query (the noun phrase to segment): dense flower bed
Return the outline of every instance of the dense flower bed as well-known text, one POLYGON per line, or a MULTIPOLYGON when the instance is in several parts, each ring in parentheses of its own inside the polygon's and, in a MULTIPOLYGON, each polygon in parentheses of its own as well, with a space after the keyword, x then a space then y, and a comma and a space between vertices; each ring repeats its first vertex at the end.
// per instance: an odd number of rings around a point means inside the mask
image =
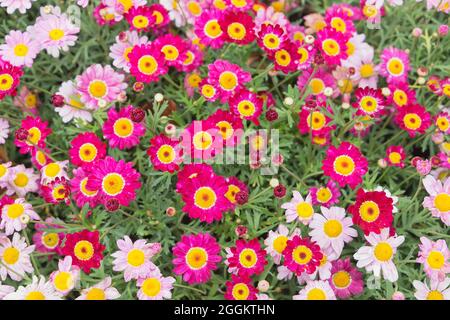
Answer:
POLYGON ((115 0, 87 1, 0 0, 0 299, 136 299, 147 300, 170 299, 396 299, 450 299, 450 252, 448 247, 450 219, 450 110, 449 45, 448 26, 449 0, 418 2, 410 0, 367 0, 332 3, 326 1, 186 0, 115 0))

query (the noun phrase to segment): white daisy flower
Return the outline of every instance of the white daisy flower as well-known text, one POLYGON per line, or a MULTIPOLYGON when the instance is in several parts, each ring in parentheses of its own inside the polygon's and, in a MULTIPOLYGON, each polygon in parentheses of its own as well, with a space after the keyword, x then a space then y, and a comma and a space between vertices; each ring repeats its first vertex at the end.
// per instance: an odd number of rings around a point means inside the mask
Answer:
POLYGON ((61 116, 63 122, 67 123, 74 119, 82 119, 88 122, 91 122, 93 118, 92 116, 92 112, 88 106, 81 102, 81 97, 73 81, 67 81, 62 83, 57 94, 64 97, 64 105, 61 107, 53 109, 61 116))
POLYGON ((15 193, 20 197, 24 197, 29 192, 38 192, 38 185, 37 181, 39 178, 39 176, 35 174, 33 168, 27 168, 21 164, 14 167, 9 168, 7 191, 7 195, 11 195, 15 193))
POLYGON ((312 229, 309 233, 313 241, 317 242, 323 250, 331 248, 337 256, 340 256, 345 244, 351 242, 354 237, 357 237, 357 231, 350 226, 353 226, 352 217, 346 217, 345 209, 338 207, 330 207, 332 208, 321 207, 322 214, 314 214, 309 226, 312 229))
POLYGON ((293 300, 336 300, 336 297, 331 287, 327 281, 316 280, 318 281, 311 281, 301 290, 298 295, 293 295, 293 300))
POLYGON ((186 16, 182 10, 181 6, 180 5, 180 1, 166 0, 159 0, 160 4, 169 12, 169 16, 170 20, 174 21, 174 22, 177 27, 181 27, 185 25, 186 23, 186 16))
POLYGON ((10 168, 12 163, 10 162, 6 162, 8 163, 0 163, 0 187, 2 188, 6 188, 9 177, 9 168, 10 168))
POLYGON ((414 296, 419 300, 450 300, 450 278, 448 277, 443 281, 438 281, 437 279, 431 280, 429 285, 425 282, 421 282, 417 280, 413 280, 413 285, 416 290, 414 296))
POLYGON ((7 204, 3 206, 1 214, 2 219, 0 223, 0 228, 5 230, 6 235, 10 235, 17 231, 17 232, 25 229, 29 220, 40 220, 39 215, 33 210, 32 205, 28 203, 22 198, 16 198, 12 204, 7 204))
POLYGON ((58 265, 58 270, 53 272, 50 276, 50 281, 56 291, 63 295, 67 295, 77 284, 80 276, 80 267, 72 265, 72 256, 67 256, 63 259, 59 260, 58 265))
POLYGON ((354 255, 355 260, 357 260, 357 268, 366 268, 366 271, 373 273, 375 277, 380 277, 382 273, 383 278, 391 282, 394 282, 398 280, 398 272, 393 260, 396 253, 397 249, 405 240, 404 236, 389 236, 389 227, 381 230, 380 234, 376 234, 372 232, 367 236, 365 236, 366 240, 369 242, 370 246, 362 246, 354 255))
POLYGON ((2 263, 0 265, 0 277, 3 282, 8 276, 15 281, 21 281, 24 277, 24 273, 32 273, 34 270, 30 260, 30 254, 34 251, 35 245, 28 246, 25 239, 21 237, 18 233, 14 233, 12 241, 9 238, 5 237, 0 240, 0 259, 2 263))
POLYGON ((26 286, 20 286, 16 291, 5 296, 3 300, 61 300, 60 294, 55 291, 51 283, 47 282, 43 276, 37 277, 33 275, 32 283, 26 286))
POLYGON ((288 228, 284 225, 280 224, 276 231, 269 231, 268 237, 264 241, 265 246, 266 244, 266 249, 267 253, 271 255, 275 264, 280 264, 282 256, 282 252, 283 252, 287 244, 287 240, 291 237, 295 235, 300 235, 300 230, 296 228, 291 236, 289 237, 289 232, 288 228))
POLYGON ((61 178, 63 177, 67 179, 68 179, 68 176, 66 170, 69 160, 64 160, 66 161, 60 161, 52 162, 48 164, 41 168, 40 173, 41 171, 41 184, 45 185, 52 181, 53 181, 57 178, 61 178))
POLYGON ((285 216, 286 214, 286 220, 288 223, 293 221, 297 219, 305 225, 308 225, 314 214, 314 209, 312 205, 312 198, 310 193, 307 196, 305 200, 298 191, 293 191, 293 197, 290 202, 284 203, 281 208, 286 209, 285 216))
POLYGON ((81 295, 75 300, 111 300, 119 298, 120 294, 116 288, 111 287, 112 283, 111 277, 106 277, 105 279, 93 286, 89 288, 81 290, 81 295))

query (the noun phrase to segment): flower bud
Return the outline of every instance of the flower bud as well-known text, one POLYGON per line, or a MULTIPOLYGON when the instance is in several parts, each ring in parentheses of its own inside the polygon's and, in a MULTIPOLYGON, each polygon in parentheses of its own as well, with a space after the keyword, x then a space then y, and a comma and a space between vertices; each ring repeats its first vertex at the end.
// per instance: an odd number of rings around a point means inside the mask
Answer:
POLYGON ((266 280, 262 280, 258 282, 258 286, 257 287, 260 292, 267 292, 270 287, 270 283, 266 280))

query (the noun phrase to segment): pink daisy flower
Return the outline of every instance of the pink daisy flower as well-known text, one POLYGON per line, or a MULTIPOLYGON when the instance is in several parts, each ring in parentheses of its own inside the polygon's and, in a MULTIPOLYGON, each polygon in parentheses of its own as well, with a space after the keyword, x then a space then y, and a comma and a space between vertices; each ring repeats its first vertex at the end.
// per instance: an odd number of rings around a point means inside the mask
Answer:
POLYGON ((130 69, 129 61, 130 62, 129 54, 132 50, 134 46, 139 45, 144 45, 148 43, 148 36, 139 36, 138 31, 126 31, 123 33, 116 37, 116 42, 110 47, 110 51, 109 55, 113 60, 113 65, 117 68, 122 69, 128 73, 130 69))
POLYGON ((317 33, 317 46, 321 52, 326 63, 332 65, 341 65, 341 60, 345 60, 348 56, 347 51, 347 43, 349 39, 349 35, 345 35, 330 28, 325 28, 317 33))
POLYGON ((324 171, 324 175, 328 176, 342 187, 348 185, 353 189, 362 182, 362 178, 366 173, 368 169, 368 164, 367 159, 363 156, 358 148, 349 142, 342 142, 338 148, 331 146, 328 149, 325 157, 322 163, 322 170, 324 171))
POLYGON ((362 273, 351 264, 349 256, 348 258, 336 260, 332 262, 331 275, 329 279, 329 283, 335 294, 339 298, 344 299, 361 294, 364 290, 364 282, 363 278, 362 273))
POLYGON ((218 128, 219 132, 222 136, 224 144, 227 146, 234 146, 240 143, 243 133, 244 135, 242 119, 231 112, 225 111, 219 108, 215 113, 210 116, 207 120, 218 128))
POLYGON ((310 192, 311 196, 313 205, 318 205, 323 206, 328 208, 334 204, 339 203, 339 198, 341 194, 339 188, 333 180, 329 180, 325 186, 317 187, 311 187, 310 192))
POLYGON ((355 26, 350 18, 347 13, 342 10, 327 10, 325 17, 325 21, 330 28, 338 32, 345 34, 352 34, 357 31, 356 30, 355 26))
POLYGON ((408 78, 408 73, 410 69, 409 59, 409 55, 405 51, 395 48, 391 47, 383 50, 381 54, 380 75, 386 78, 386 80, 389 84, 394 83, 403 83, 407 82, 408 78))
POLYGON ((164 55, 157 47, 152 44, 146 44, 144 45, 135 45, 132 50, 128 55, 130 62, 130 73, 135 77, 137 81, 146 82, 144 83, 156 82, 159 80, 159 76, 166 74, 168 72, 168 68, 165 64, 165 60, 164 55))
POLYGON ((156 300, 171 299, 172 295, 173 284, 175 283, 175 279, 172 277, 163 277, 159 270, 157 269, 151 272, 148 276, 138 279, 137 286, 139 290, 137 294, 139 300, 156 300))
POLYGON ((91 172, 85 168, 81 167, 73 170, 73 177, 70 181, 70 185, 71 193, 73 199, 78 207, 82 208, 87 202, 92 209, 99 204, 101 200, 97 197, 98 193, 98 190, 89 190, 87 187, 88 182, 90 173, 91 172))
POLYGON ((49 281, 53 284, 54 289, 61 294, 65 296, 66 295, 75 288, 78 283, 80 275, 80 268, 76 266, 72 265, 72 256, 67 256, 58 262, 58 270, 51 273, 49 277, 49 281))
POLYGON ((108 141, 111 148, 117 148, 121 150, 125 149, 129 149, 141 143, 139 139, 145 134, 145 127, 142 123, 138 123, 131 120, 131 111, 133 110, 133 106, 129 105, 129 106, 122 108, 118 112, 112 107, 108 112, 108 119, 104 123, 102 129, 104 137, 108 141))
POLYGON ((430 196, 425 197, 422 205, 431 211, 432 216, 440 218, 447 226, 450 226, 450 177, 445 178, 444 183, 430 175, 428 175, 423 179, 423 183, 425 188, 429 195, 430 196))
POLYGON ((245 71, 240 67, 225 60, 218 59, 213 63, 208 65, 208 75, 209 81, 218 91, 219 98, 223 102, 227 101, 235 92, 244 87, 245 83, 251 81, 251 74, 245 71))
POLYGON ((147 243, 145 239, 140 239, 134 242, 127 236, 123 236, 125 238, 117 240, 117 246, 120 250, 115 252, 111 255, 114 258, 113 263, 113 270, 117 272, 124 272, 124 281, 128 282, 134 279, 136 280, 147 277, 153 271, 157 270, 157 268, 150 260, 154 255, 160 251, 160 243, 147 243))
POLYGON ((31 8, 33 2, 37 0, 0 0, 0 6, 6 8, 6 10, 8 14, 12 14, 17 10, 22 14, 24 14, 27 10, 31 8))
POLYGON ((25 238, 21 237, 19 233, 14 233, 11 240, 7 237, 2 238, 0 242, 0 261, 2 262, 0 265, 0 278, 3 282, 9 276, 14 281, 20 281, 24 278, 26 273, 33 273, 34 269, 30 259, 30 254, 34 251, 35 245, 28 246, 25 238))
POLYGON ((200 16, 195 20, 194 31, 196 35, 200 39, 200 43, 206 46, 208 46, 214 49, 218 49, 222 47, 224 43, 223 31, 219 23, 219 18, 224 14, 218 10, 213 9, 211 10, 204 10, 200 16))
POLYGON ((320 264, 323 255, 319 246, 314 242, 307 238, 302 238, 297 235, 291 239, 287 241, 287 245, 283 252, 284 260, 284 264, 289 270, 293 272, 298 276, 299 276, 304 272, 311 274, 316 271, 317 268, 320 264))
POLYGON ((272 257, 275 264, 279 265, 283 256, 283 252, 287 245, 287 241, 296 235, 300 235, 300 229, 296 228, 289 236, 289 230, 284 224, 280 224, 275 232, 270 230, 267 237, 264 241, 266 248, 267 253, 272 257))
POLYGON ((150 146, 147 152, 150 158, 151 162, 156 170, 172 172, 179 170, 179 165, 182 161, 182 151, 180 147, 179 140, 170 138, 162 134, 154 137, 150 140, 150 146))
POLYGON ((213 169, 210 165, 202 163, 195 163, 191 164, 187 164, 178 172, 177 177, 176 191, 181 194, 186 184, 191 184, 192 180, 203 177, 206 179, 209 179, 215 176, 213 169))
POLYGON ((447 277, 444 281, 430 280, 429 285, 425 282, 421 282, 417 280, 413 280, 413 285, 416 290, 414 294, 415 298, 419 300, 450 300, 450 278, 447 277))
MULTIPOLYGON (((155 17, 154 25, 156 28, 160 28, 164 27, 169 24, 170 20, 168 12, 161 4, 155 3, 149 6, 153 16, 155 17)), ((146 0, 144 0, 144 3, 146 3, 146 0)))
POLYGON ((31 35, 26 32, 12 30, 9 34, 5 36, 5 44, 0 45, 0 55, 4 60, 9 62, 13 65, 19 67, 23 66, 32 67, 33 62, 40 50, 40 46, 38 42, 32 39, 31 35))
POLYGON ((215 87, 215 86, 210 83, 208 79, 202 79, 202 80, 199 84, 198 89, 199 93, 204 97, 206 101, 212 102, 216 101, 219 97, 218 92, 219 92, 215 87))
POLYGON ((390 91, 390 95, 387 99, 387 105, 392 104, 399 108, 406 106, 416 104, 416 92, 412 89, 410 89, 408 83, 394 83, 396 84, 391 83, 388 87, 390 91))
POLYGON ((233 42, 238 44, 243 45, 251 43, 255 38, 254 29, 255 25, 251 16, 246 13, 242 12, 236 12, 229 10, 231 11, 225 11, 219 18, 218 22, 223 33, 223 37, 225 41, 229 42, 233 42))
POLYGON ((417 105, 409 105, 398 109, 394 120, 397 125, 402 129, 408 132, 408 133, 411 138, 417 134, 424 134, 429 127, 431 123, 431 119, 430 115, 424 107, 420 105, 416 104, 417 105))
POLYGON ((198 159, 207 160, 213 158, 222 152, 223 146, 223 140, 222 135, 217 127, 209 120, 204 120, 202 121, 194 121, 185 129, 181 135, 181 142, 183 149, 183 154, 194 159, 198 159))
POLYGON ((281 204, 281 208, 285 209, 286 220, 288 223, 297 220, 297 219, 305 225, 308 225, 314 214, 314 209, 312 205, 311 199, 311 195, 309 193, 304 200, 302 196, 298 191, 293 190, 293 198, 289 202, 281 204))
POLYGON ((98 195, 104 205, 107 200, 113 198, 117 199, 122 206, 128 206, 136 197, 136 191, 141 188, 140 175, 133 167, 133 163, 122 160, 117 161, 113 158, 109 156, 97 161, 93 167, 86 186, 87 190, 98 190, 98 195))
POLYGON ((358 109, 356 115, 366 115, 372 118, 379 118, 385 113, 384 109, 385 105, 384 98, 382 94, 380 89, 374 89, 367 87, 363 88, 358 88, 355 92, 356 101, 352 104, 354 108, 358 109))
POLYGON ((143 5, 138 7, 131 7, 128 12, 124 15, 130 27, 130 30, 143 31, 150 31, 156 23, 156 18, 153 14, 153 10, 148 6, 143 5))
POLYGON ((8 173, 7 194, 11 195, 15 193, 20 197, 25 197, 26 194, 30 192, 38 192, 38 183, 39 175, 35 174, 33 168, 27 168, 22 164, 10 168, 8 173))
POLYGON ((33 235, 33 242, 36 247, 36 251, 44 253, 57 253, 58 249, 62 243, 64 238, 64 232, 57 232, 56 229, 62 229, 63 227, 55 223, 56 219, 49 217, 45 219, 44 223, 36 223, 35 226, 36 231, 33 235))
POLYGON ((181 67, 181 71, 186 72, 191 72, 195 70, 203 64, 203 54, 199 46, 192 44, 187 44, 186 53, 186 58, 182 63, 181 67))
POLYGON ((257 296, 256 295, 258 291, 252 284, 251 278, 246 277, 240 277, 232 274, 232 280, 226 282, 226 291, 224 297, 227 300, 256 300, 257 296))
POLYGON ((106 144, 101 141, 95 133, 91 132, 85 132, 77 135, 71 142, 71 146, 69 150, 70 161, 73 165, 78 166, 83 166, 90 165, 97 160, 102 159, 106 156, 106 144))
POLYGON ((208 176, 204 175, 186 182, 181 192, 182 198, 185 204, 182 210, 187 213, 190 218, 197 218, 201 221, 209 223, 221 220, 223 213, 230 208, 230 203, 225 196, 228 189, 227 183, 223 177, 219 176, 208 176))
POLYGON ((283 12, 274 11, 276 10, 272 6, 266 7, 268 8, 261 7, 257 10, 255 20, 255 28, 256 32, 260 31, 263 25, 278 25, 284 29, 288 29, 289 21, 283 12))
POLYGON ((60 54, 60 50, 67 52, 70 46, 74 46, 78 36, 76 35, 80 32, 80 28, 74 25, 66 14, 49 14, 45 15, 41 15, 36 21, 35 26, 31 26, 26 30, 38 41, 42 48, 46 50, 48 54, 52 55, 53 57, 58 58, 60 54))
POLYGON ((286 41, 283 47, 273 51, 269 54, 269 58, 274 62, 274 69, 279 70, 287 74, 296 71, 298 68, 298 61, 300 58, 298 51, 298 46, 290 41, 286 41))
POLYGON ((99 64, 94 64, 87 68, 82 75, 76 76, 76 86, 81 96, 80 100, 89 107, 97 110, 100 106, 99 102, 104 100, 107 104, 114 103, 118 98, 119 94, 123 92, 127 88, 127 84, 124 81, 124 75, 115 72, 109 65, 103 66, 99 64))
POLYGON ((254 239, 247 241, 241 239, 236 241, 236 247, 226 248, 227 258, 225 263, 228 267, 228 272, 237 275, 241 277, 248 277, 255 274, 259 274, 264 271, 264 268, 267 263, 265 256, 267 252, 263 249, 262 249, 258 239, 254 239))
POLYGON ((419 263, 423 264, 425 272, 430 279, 433 280, 443 281, 448 273, 450 273, 450 252, 445 241, 441 239, 436 241, 433 241, 425 237, 421 237, 420 240, 418 257, 416 261, 419 263))
POLYGON ((175 274, 183 276, 183 280, 191 284, 205 283, 211 279, 212 271, 218 269, 218 264, 222 259, 220 255, 220 251, 221 249, 215 238, 207 233, 200 233, 196 235, 183 235, 178 243, 172 249, 174 257, 173 261, 174 267, 173 271, 175 274))
POLYGON ((245 89, 237 91, 229 100, 230 111, 235 115, 243 119, 251 121, 256 125, 259 125, 259 117, 263 110, 263 100, 256 94, 245 89))
POLYGON ((406 157, 406 155, 402 146, 389 146, 386 151, 386 156, 385 160, 387 161, 388 165, 403 168, 405 165, 404 161, 406 157))
POLYGON ((36 116, 38 115, 38 108, 41 104, 41 103, 38 96, 35 92, 30 90, 27 86, 23 85, 20 89, 17 96, 14 98, 13 102, 14 106, 16 106, 20 108, 25 113, 31 113, 31 115, 36 116))
POLYGON ((6 96, 14 96, 16 93, 16 89, 20 83, 20 79, 23 74, 23 72, 21 68, 13 66, 9 62, 3 61, 0 57, 0 101, 6 96))
POLYGON ((35 149, 36 147, 43 148, 45 147, 45 140, 48 135, 52 133, 52 130, 48 127, 48 123, 46 121, 42 121, 40 117, 35 118, 28 116, 22 120, 21 128, 28 131, 28 136, 26 140, 19 140, 15 137, 15 145, 20 148, 19 152, 22 154, 25 154, 35 149))
POLYGON ((304 135, 321 136, 327 135, 336 127, 328 124, 333 120, 326 114, 333 114, 333 110, 324 102, 320 102, 316 107, 310 108, 306 105, 302 107, 299 113, 299 119, 298 128, 300 133, 304 135))
POLYGON ((111 277, 105 277, 102 281, 89 288, 81 290, 81 295, 75 299, 78 300, 111 300, 119 298, 120 294, 116 288, 112 287, 112 281, 111 277))
POLYGON ((164 57, 164 63, 168 66, 172 66, 181 72, 182 66, 184 61, 188 58, 186 52, 188 47, 187 43, 184 39, 179 36, 174 35, 170 34, 166 34, 156 39, 153 43, 154 46, 163 53, 164 57))
POLYGON ((300 70, 306 70, 310 68, 317 50, 313 45, 303 44, 299 41, 297 41, 293 43, 295 44, 297 48, 297 55, 295 56, 298 56, 296 63, 297 63, 297 69, 300 70))
POLYGON ((74 119, 81 119, 85 121, 90 122, 93 120, 92 113, 94 106, 90 105, 85 105, 85 103, 81 102, 81 96, 76 86, 75 82, 70 80, 70 81, 63 82, 58 90, 57 94, 60 95, 64 98, 64 105, 60 107, 54 109, 61 117, 63 122, 66 123, 74 119))
POLYGON ((225 3, 227 8, 231 8, 232 10, 239 11, 247 11, 253 8, 254 2, 253 0, 224 0, 224 4, 225 3))
POLYGON ((268 53, 278 50, 283 47, 286 43, 287 39, 287 35, 285 32, 285 30, 278 25, 269 25, 271 24, 266 25, 262 25, 260 30, 257 34, 257 42, 260 47, 268 53))
POLYGON ((304 87, 307 86, 309 87, 310 95, 317 97, 325 97, 323 94, 326 87, 329 87, 333 89, 333 91, 337 93, 335 81, 332 75, 323 68, 318 68, 314 73, 314 69, 310 68, 311 69, 304 70, 297 80, 297 85, 299 90, 303 90, 304 87))
POLYGON ((450 134, 450 110, 448 111, 442 111, 434 117, 434 123, 439 130, 447 135, 450 134))

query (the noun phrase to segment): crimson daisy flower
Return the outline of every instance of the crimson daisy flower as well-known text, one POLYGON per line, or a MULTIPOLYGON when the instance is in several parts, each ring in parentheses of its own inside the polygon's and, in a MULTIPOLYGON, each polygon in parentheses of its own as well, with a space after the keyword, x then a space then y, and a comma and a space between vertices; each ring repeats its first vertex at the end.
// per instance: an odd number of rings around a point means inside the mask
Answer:
POLYGON ((429 127, 431 123, 430 115, 423 106, 417 104, 413 105, 409 105, 398 109, 394 120, 399 127, 407 131, 410 137, 415 137, 416 133, 423 134, 429 127))
POLYGON ((262 249, 258 239, 253 239, 247 242, 247 241, 241 239, 236 241, 236 247, 226 248, 227 254, 227 259, 224 263, 228 266, 228 270, 230 273, 238 275, 242 277, 250 276, 254 274, 259 274, 264 271, 264 268, 267 263, 266 257, 266 251, 262 249))
POLYGON ((356 101, 352 104, 354 108, 358 109, 356 115, 367 115, 373 118, 378 118, 384 114, 384 109, 385 105, 383 96, 380 89, 373 89, 369 87, 362 88, 358 88, 355 92, 356 101))
POLYGON ((240 277, 232 274, 232 280, 226 282, 226 291, 224 296, 226 300, 256 300, 257 296, 256 295, 258 291, 252 284, 251 279, 247 277, 240 277))
POLYGON ((162 134, 154 137, 150 140, 150 146, 147 152, 153 165, 156 170, 172 172, 177 171, 182 160, 182 151, 179 145, 179 141, 175 139, 172 139, 162 134))
POLYGON ((96 160, 104 158, 106 154, 106 144, 100 140, 100 138, 92 132, 85 132, 77 135, 71 142, 71 146, 69 150, 69 154, 71 163, 76 166, 83 166, 90 165, 96 161, 96 160))
POLYGON ((243 134, 243 125, 242 121, 240 117, 230 112, 219 109, 207 119, 209 121, 218 128, 219 132, 222 136, 224 144, 228 146, 233 146, 239 144, 240 141, 243 134))
POLYGON ((259 125, 259 117, 263 110, 263 100, 255 93, 249 91, 244 89, 237 92, 230 98, 229 103, 231 112, 240 118, 245 119, 251 121, 257 125, 259 125))
POLYGON ((169 24, 170 20, 168 11, 161 4, 157 3, 156 3, 149 6, 149 10, 154 18, 155 18, 154 22, 154 26, 158 28, 161 28, 169 24))
POLYGON ((218 269, 218 264, 223 259, 220 255, 220 246, 214 237, 206 233, 200 233, 196 235, 183 235, 178 243, 172 249, 174 256, 173 262, 174 266, 173 272, 178 275, 182 275, 184 280, 190 284, 205 283, 212 277, 212 271, 218 269))
POLYGON ((187 213, 190 218, 197 218, 201 221, 209 223, 221 220, 224 212, 230 209, 230 204, 225 195, 228 189, 227 183, 223 177, 215 175, 213 176, 204 176, 184 181, 186 182, 180 190, 182 198, 185 204, 182 210, 187 213))
POLYGON ((390 89, 390 94, 387 100, 387 105, 394 104, 397 108, 405 106, 416 103, 416 92, 412 89, 410 89, 408 83, 397 83, 393 84, 389 84, 388 88, 390 89))
POLYGON ((129 24, 130 30, 145 31, 150 31, 156 23, 157 15, 154 15, 154 9, 148 6, 142 6, 136 7, 132 6, 129 10, 124 16, 129 24))
POLYGON ((299 113, 299 118, 298 129, 301 134, 308 134, 310 133, 314 136, 324 136, 328 135, 330 131, 334 129, 334 126, 330 125, 331 120, 322 109, 326 110, 329 115, 333 113, 332 109, 323 102, 321 102, 318 107, 310 108, 304 105, 299 113))
POLYGON ((80 267, 85 273, 90 273, 92 269, 96 269, 100 267, 103 256, 103 252, 106 247, 99 242, 99 232, 97 231, 91 232, 85 229, 83 231, 65 235, 65 239, 64 246, 59 248, 59 254, 66 256, 71 256, 73 265, 80 267))
POLYGON ((228 189, 225 195, 225 196, 230 202, 232 206, 235 206, 237 202, 236 197, 236 195, 240 192, 244 192, 248 194, 248 188, 246 184, 241 181, 236 177, 233 176, 228 178, 227 177, 226 181, 228 185, 228 189))
POLYGON ((386 153, 386 157, 385 159, 390 166, 394 166, 402 168, 405 166, 404 161, 406 157, 403 146, 391 146, 387 148, 386 153))
POLYGON ((70 189, 69 182, 63 177, 57 177, 52 181, 45 185, 40 185, 40 191, 43 198, 46 202, 56 204, 64 202, 68 205, 70 202, 70 189))
POLYGON ((382 229, 391 227, 393 220, 393 202, 392 198, 387 196, 385 192, 381 191, 372 191, 366 192, 362 188, 357 191, 356 198, 356 202, 348 207, 347 211, 352 215, 353 223, 359 226, 366 235, 368 235, 372 232, 379 234, 382 229))
POLYGON ((199 159, 206 160, 211 159, 222 152, 223 146, 223 140, 222 135, 217 127, 210 120, 203 120, 201 121, 193 121, 183 132, 181 136, 181 142, 184 156, 189 156, 193 159, 199 159))
POLYGON ((188 58, 186 53, 188 46, 185 40, 179 36, 170 34, 166 34, 154 40, 153 45, 159 50, 163 53, 166 65, 175 67, 180 72, 184 61, 188 58))
POLYGON ((317 33, 317 47, 321 52, 324 59, 327 64, 334 65, 340 65, 341 60, 345 60, 348 56, 347 51, 347 43, 349 39, 349 34, 343 34, 328 27, 326 27, 317 33))
POLYGON ((263 24, 260 30, 257 35, 257 42, 260 47, 268 53, 278 50, 283 47, 288 39, 287 35, 284 29, 278 24, 274 25, 270 24, 263 24))
POLYGON ((25 153, 31 152, 37 147, 41 149, 46 147, 45 140, 48 135, 52 133, 52 129, 48 127, 48 122, 44 121, 39 117, 33 118, 35 117, 28 116, 21 122, 21 129, 27 130, 28 136, 26 140, 20 140, 15 137, 15 145, 20 148, 19 152, 22 154, 27 154, 25 153))
POLYGON ((223 31, 220 26, 218 21, 223 14, 221 11, 213 9, 209 10, 204 10, 200 16, 195 20, 194 31, 196 35, 200 39, 200 43, 206 46, 209 46, 214 49, 218 49, 222 47, 224 43, 223 31))
POLYGON ((227 7, 228 8, 230 7, 231 9, 239 11, 247 11, 253 8, 253 5, 256 3, 252 0, 223 0, 227 7))
POLYGON ((6 96, 13 96, 16 94, 16 90, 20 82, 20 79, 23 74, 22 68, 11 65, 10 63, 2 60, 0 56, 0 101, 6 96))
POLYGON ((322 170, 324 171, 324 175, 328 176, 342 187, 348 185, 353 189, 362 182, 362 177, 367 173, 368 167, 367 159, 363 156, 358 148, 349 142, 342 142, 338 148, 331 146, 328 149, 325 157, 322 163, 322 170))
POLYGON ((295 44, 289 41, 286 41, 283 47, 280 48, 271 52, 269 57, 274 63, 274 69, 279 70, 285 73, 289 73, 297 70, 299 57, 298 48, 295 44))
POLYGON ((185 184, 190 184, 192 180, 202 177, 208 179, 212 178, 215 174, 212 167, 210 165, 202 163, 195 163, 191 164, 187 164, 177 173, 177 177, 176 192, 181 193, 184 188, 185 184))
POLYGON ((107 139, 111 148, 128 149, 138 145, 141 137, 145 134, 145 126, 141 123, 134 122, 131 118, 131 113, 134 107, 130 105, 128 107, 122 108, 118 112, 112 107, 108 112, 108 118, 104 123, 102 129, 105 139, 107 139))
POLYGON ((282 253, 284 257, 284 264, 289 270, 293 272, 298 276, 299 276, 304 272, 311 274, 315 272, 317 268, 320 264, 323 257, 320 247, 316 243, 308 238, 302 238, 296 234, 293 238, 287 241, 286 246, 282 253))
POLYGON ((98 160, 92 168, 88 181, 86 185, 87 190, 98 191, 98 195, 104 205, 108 200, 113 198, 117 199, 122 206, 128 206, 130 202, 136 198, 136 191, 141 187, 141 183, 139 182, 140 174, 133 167, 133 163, 122 160, 117 161, 113 157, 108 156, 103 159, 98 160))
POLYGON ((236 43, 240 45, 244 45, 252 42, 255 38, 254 29, 255 25, 252 17, 246 13, 242 12, 226 11, 219 18, 218 22, 223 33, 224 40, 228 42, 232 42, 236 43))
POLYGON ((92 209, 99 204, 98 191, 94 189, 94 191, 87 189, 87 184, 89 179, 90 173, 89 169, 85 167, 81 167, 73 170, 73 178, 70 180, 71 194, 77 206, 82 208, 87 202, 92 209))
POLYGON ((165 64, 165 59, 164 55, 157 47, 152 44, 135 45, 128 55, 130 66, 130 74, 134 76, 137 81, 145 82, 146 83, 155 82, 159 80, 159 76, 166 74, 168 70, 167 66, 165 64))

